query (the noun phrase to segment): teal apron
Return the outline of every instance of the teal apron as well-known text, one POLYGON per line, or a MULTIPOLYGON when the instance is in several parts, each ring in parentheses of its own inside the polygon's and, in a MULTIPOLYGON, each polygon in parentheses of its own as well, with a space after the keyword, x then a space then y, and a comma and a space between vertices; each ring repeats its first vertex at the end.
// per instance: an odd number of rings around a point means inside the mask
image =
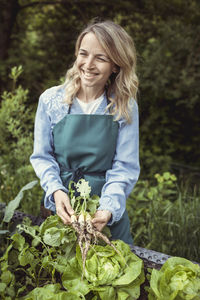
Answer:
MULTIPOLYGON (((70 107, 68 113, 68 114, 53 127, 54 149, 55 157, 60 167, 60 175, 64 186, 68 188, 70 180, 78 181, 81 178, 85 178, 89 183, 91 187, 91 195, 95 194, 101 197, 101 192, 102 188, 105 183, 105 174, 107 170, 112 168, 112 164, 115 153, 118 133, 118 122, 113 120, 113 116, 109 115, 90 115, 82 114, 78 115, 74 114, 70 114, 70 107)), ((133 242, 130 232, 130 224, 126 210, 119 222, 117 222, 110 226, 112 237, 112 239, 120 239, 129 244, 132 244, 133 242)))

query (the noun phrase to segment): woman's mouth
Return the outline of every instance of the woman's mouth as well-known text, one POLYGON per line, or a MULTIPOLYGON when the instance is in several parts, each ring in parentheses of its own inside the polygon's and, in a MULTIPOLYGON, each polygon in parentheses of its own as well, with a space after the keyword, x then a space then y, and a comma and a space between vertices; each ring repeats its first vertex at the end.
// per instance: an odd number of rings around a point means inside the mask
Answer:
POLYGON ((83 70, 81 70, 85 78, 92 78, 98 75, 98 73, 85 71, 83 70))

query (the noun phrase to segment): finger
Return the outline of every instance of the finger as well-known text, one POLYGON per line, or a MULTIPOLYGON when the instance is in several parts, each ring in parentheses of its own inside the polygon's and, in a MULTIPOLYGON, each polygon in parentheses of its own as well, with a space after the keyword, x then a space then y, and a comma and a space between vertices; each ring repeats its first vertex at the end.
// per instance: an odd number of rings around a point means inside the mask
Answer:
POLYGON ((92 220, 92 222, 93 224, 98 223, 107 223, 109 218, 110 218, 110 216, 104 215, 96 215, 92 220))
POLYGON ((61 214, 58 214, 59 216, 62 220, 64 224, 71 224, 71 217, 66 213, 64 213, 63 210, 61 214))
POLYGON ((76 213, 74 211, 72 208, 70 203, 70 199, 67 197, 65 201, 63 202, 64 210, 65 208, 67 212, 70 216, 76 213))
POLYGON ((102 231, 103 229, 106 225, 106 223, 95 223, 94 226, 98 231, 102 231))
POLYGON ((65 205, 67 211, 70 216, 74 214, 75 214, 75 213, 71 206, 69 202, 68 201, 65 205))
POLYGON ((94 224, 101 222, 101 218, 97 217, 95 217, 90 221, 94 224))
POLYGON ((69 224, 71 220, 71 218, 69 214, 68 214, 63 206, 57 206, 56 212, 57 214, 62 220, 64 224, 69 224))

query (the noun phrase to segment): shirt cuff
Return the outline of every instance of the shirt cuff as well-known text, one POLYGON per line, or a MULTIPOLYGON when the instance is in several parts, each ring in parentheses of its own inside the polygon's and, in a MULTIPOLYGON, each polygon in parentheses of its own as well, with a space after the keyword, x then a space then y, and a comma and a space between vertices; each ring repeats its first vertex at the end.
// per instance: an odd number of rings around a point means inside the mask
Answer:
POLYGON ((68 193, 68 189, 61 184, 61 183, 58 182, 52 185, 51 183, 51 187, 47 189, 46 194, 47 198, 48 197, 54 193, 54 192, 58 190, 62 190, 67 193, 68 193))

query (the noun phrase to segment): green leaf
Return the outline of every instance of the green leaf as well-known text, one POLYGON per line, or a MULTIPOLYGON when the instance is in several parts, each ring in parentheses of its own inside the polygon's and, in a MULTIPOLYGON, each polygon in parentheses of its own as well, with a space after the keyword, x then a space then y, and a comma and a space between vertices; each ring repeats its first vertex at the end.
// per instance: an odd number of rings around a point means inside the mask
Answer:
POLYGON ((90 292, 91 286, 84 277, 82 280, 82 271, 80 267, 76 258, 77 257, 75 257, 70 260, 68 265, 66 265, 66 268, 62 276, 62 283, 65 289, 75 292, 79 291, 80 292, 84 295, 85 295, 90 292))
POLYGON ((41 238, 38 233, 39 226, 38 228, 38 226, 34 226, 23 224, 18 224, 17 227, 19 231, 19 232, 23 232, 23 231, 29 235, 33 238, 32 242, 32 246, 34 247, 40 243, 41 243, 45 246, 41 238))
POLYGON ((122 290, 119 290, 117 294, 118 298, 116 299, 121 300, 125 300, 129 298, 129 294, 126 292, 122 290))
POLYGON ((116 290, 111 286, 103 286, 99 287, 94 287, 93 291, 98 292, 98 293, 100 297, 100 299, 104 300, 105 299, 116 299, 116 290))
POLYGON ((48 284, 43 287, 38 287, 31 291, 29 294, 22 298, 20 299, 27 300, 51 300, 76 300, 85 299, 85 298, 81 293, 77 291, 78 292, 65 291, 61 291, 60 288, 61 287, 59 283, 55 284, 48 284))
POLYGON ((69 194, 71 201, 71 205, 77 215, 79 215, 82 211, 87 212, 91 213, 89 214, 94 215, 96 211, 99 204, 99 197, 98 195, 94 195, 90 196, 91 188, 89 185, 88 181, 84 179, 80 179, 77 183, 70 181, 69 186, 69 194), (76 193, 79 193, 79 195, 75 197, 76 193))
MULTIPOLYGON (((7 265, 8 257, 10 251, 13 247, 13 246, 11 243, 6 249, 6 250, 4 254, 0 259, 0 261, 5 261, 7 265)), ((3 270, 2 266, 1 265, 1 270, 3 270)))
POLYGON ((200 293, 200 267, 196 264, 194 264, 186 259, 178 257, 172 257, 167 260, 160 270, 161 271, 153 270, 152 273, 150 283, 150 300, 156 297, 159 299, 171 299, 169 300, 178 299, 182 300, 187 299, 196 300, 200 293))
POLYGON ((3 282, 0 282, 0 293, 3 293, 5 290, 7 286, 8 285, 3 282))
POLYGON ((7 285, 9 285, 9 284, 12 280, 14 277, 14 275, 8 270, 4 271, 1 275, 1 281, 7 285))
POLYGON ((29 246, 28 246, 22 250, 19 254, 18 258, 21 265, 24 266, 34 263, 34 256, 30 251, 29 246))
POLYGON ((163 178, 166 180, 169 180, 171 176, 172 175, 168 172, 164 172, 163 174, 163 178))
POLYGON ((40 226, 39 230, 41 235, 43 236, 46 230, 50 228, 56 227, 63 224, 64 223, 60 223, 62 222, 58 216, 59 215, 53 215, 51 216, 50 216, 47 218, 46 219, 40 226))
MULTIPOLYGON (((117 253, 110 245, 105 246, 95 245, 88 251, 85 268, 84 278, 90 283, 92 287, 92 291, 97 291, 102 299, 109 299, 107 294, 112 293, 113 289, 115 294, 122 290, 123 292, 120 297, 124 297, 126 295, 136 298, 140 293, 140 286, 144 281, 143 261, 136 256, 136 255, 132 253, 129 246, 123 242, 119 240, 113 242, 115 246, 122 254, 122 256, 117 253), (127 259, 125 263, 124 257, 127 259), (105 298, 102 295, 104 295, 105 294, 105 298)), ((81 252, 79 247, 77 247, 76 256, 79 266, 82 270, 82 257, 81 252)), ((74 265, 76 261, 74 258, 74 265)))
POLYGON ((87 211, 92 215, 94 215, 96 211, 98 206, 99 206, 99 196, 95 195, 92 196, 92 197, 87 200, 87 211))
POLYGON ((61 242, 64 234, 59 229, 55 228, 50 228, 46 230, 43 237, 43 241, 48 245, 53 247, 57 247, 61 245, 61 242))
POLYGON ((126 285, 131 283, 132 282, 141 274, 143 266, 143 262, 141 261, 136 261, 138 262, 134 262, 130 263, 128 267, 124 269, 124 274, 119 278, 113 281, 112 284, 113 286, 122 285, 126 285))
POLYGON ((23 187, 14 199, 15 200, 10 201, 8 205, 6 206, 5 213, 4 217, 3 222, 10 222, 10 221, 13 216, 14 212, 18 207, 22 198, 23 198, 23 192, 26 190, 32 189, 38 182, 39 181, 34 180, 23 187))
MULTIPOLYGON (((40 226, 39 230, 41 235, 43 238, 44 243, 50 246, 56 247, 60 247, 61 245, 65 245, 66 248, 67 248, 67 244, 70 244, 70 250, 73 243, 73 242, 77 240, 76 235, 74 230, 71 226, 63 224, 63 223, 60 218, 56 215, 55 216, 51 216, 46 219, 40 226)), ((67 249, 66 249, 66 254, 67 252, 69 253, 68 249, 67 249)))
POLYGON ((155 269, 153 269, 151 275, 150 284, 151 288, 157 298, 158 297, 160 296, 160 293, 158 289, 158 282, 160 275, 159 271, 155 269))
POLYGON ((13 246, 14 248, 20 250, 18 251, 22 251, 24 247, 25 243, 25 239, 21 234, 17 233, 15 233, 11 238, 12 241, 13 239, 13 246))

